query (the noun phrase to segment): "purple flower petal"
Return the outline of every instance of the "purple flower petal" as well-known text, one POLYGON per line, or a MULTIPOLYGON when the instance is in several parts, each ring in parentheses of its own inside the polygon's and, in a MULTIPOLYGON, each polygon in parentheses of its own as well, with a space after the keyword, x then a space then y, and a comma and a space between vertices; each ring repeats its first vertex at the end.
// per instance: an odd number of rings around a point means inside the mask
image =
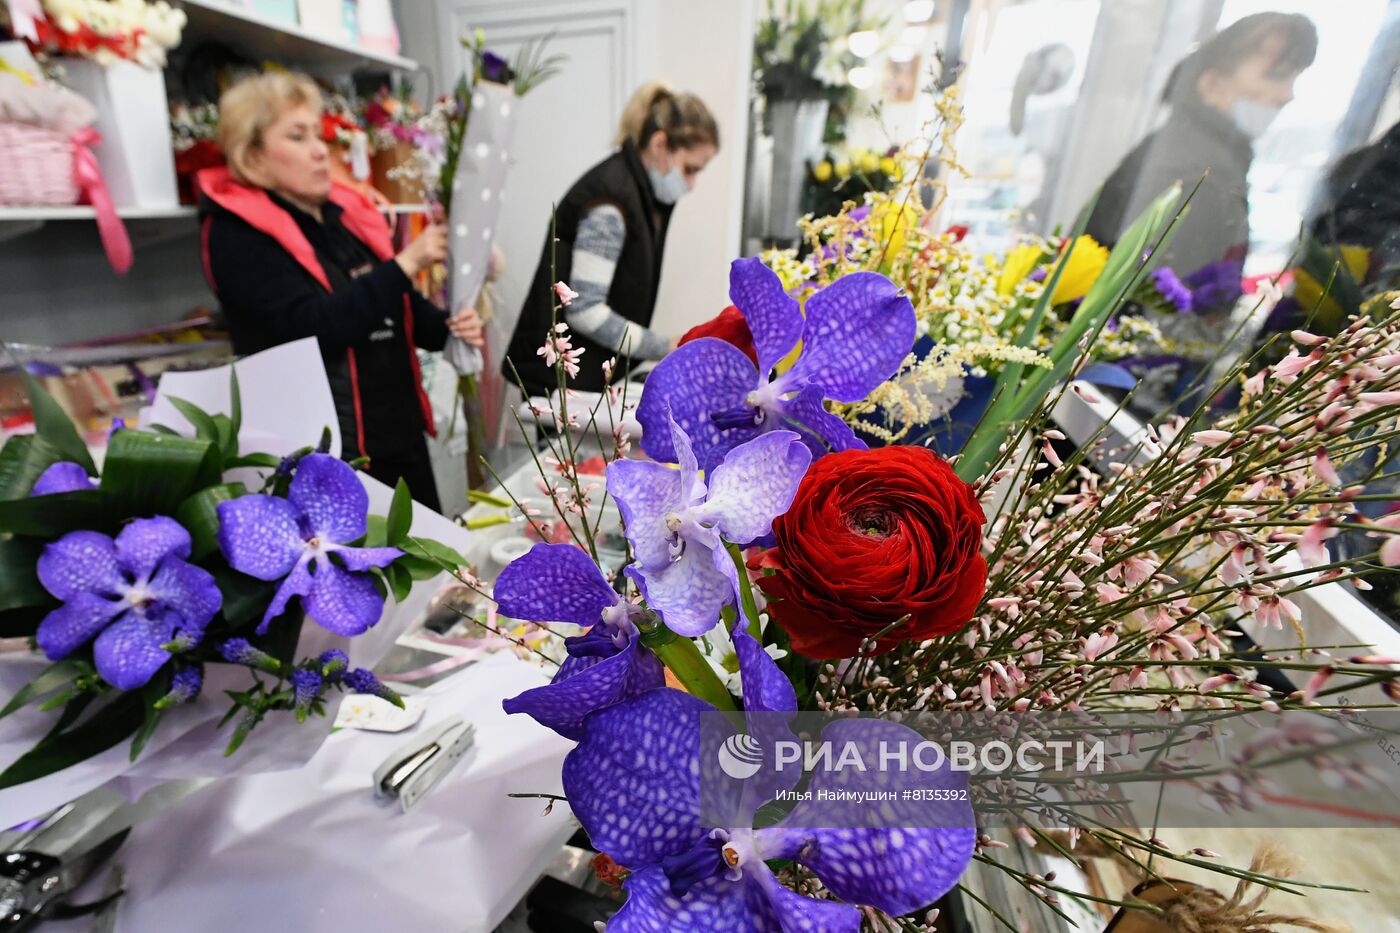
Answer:
POLYGON ((266 632, 272 620, 280 616, 293 595, 305 598, 312 588, 314 581, 309 569, 311 559, 308 551, 293 564, 291 571, 278 587, 256 631, 260 635, 266 632))
POLYGON ((178 522, 164 515, 156 517, 136 519, 125 526, 115 539, 115 544, 118 561, 122 568, 138 580, 149 580, 157 565, 169 555, 185 561, 191 554, 191 539, 188 531, 178 522))
POLYGON ((627 895, 627 902, 607 923, 608 933, 693 933, 704 930, 708 933, 784 933, 784 927, 777 923, 770 907, 761 900, 752 908, 745 898, 747 885, 716 875, 698 882, 680 899, 671 895, 669 880, 660 867, 649 867, 629 875, 624 884, 627 895))
POLYGON ((502 702, 506 713, 524 713, 568 739, 581 740, 584 735, 584 719, 591 714, 664 686, 664 672, 658 659, 633 638, 618 654, 604 658, 568 658, 550 684, 529 690, 502 702))
POLYGON ((681 507, 681 473, 660 463, 647 461, 617 460, 606 467, 606 490, 616 500, 623 523, 625 534, 632 548, 634 557, 640 565, 649 567, 665 565, 669 560, 669 534, 664 522, 664 515, 681 507))
POLYGON ((353 547, 336 547, 333 551, 341 560, 346 568, 351 571, 360 572, 389 565, 402 556, 404 552, 397 548, 391 547, 359 548, 353 547))
POLYGON ((745 428, 730 428, 723 434, 710 415, 743 406, 748 396, 759 384, 758 374, 749 358, 738 348, 717 338, 705 337, 685 344, 666 357, 648 374, 636 416, 643 429, 641 447, 652 459, 662 462, 676 462, 676 453, 668 426, 668 415, 675 420, 690 439, 696 456, 701 462, 705 461, 709 449, 720 441, 722 436, 743 436, 745 428))
POLYGON ((150 590, 156 598, 178 613, 184 628, 202 631, 221 607, 222 595, 212 575, 203 569, 180 560, 166 560, 157 569, 150 582, 150 590))
POLYGON ((573 545, 538 543, 524 555, 512 562, 501 571, 494 585, 493 594, 502 613, 513 619, 547 622, 566 622, 584 626, 598 625, 603 609, 616 604, 620 600, 589 555, 573 545))
POLYGON ((765 377, 795 345, 802 334, 804 325, 802 312, 797 302, 784 291, 780 277, 763 263, 761 259, 755 257, 733 261, 731 265, 729 294, 731 302, 742 312, 752 334, 758 358, 758 372, 765 377))
POLYGON ((125 582, 120 573, 115 544, 111 538, 97 531, 73 531, 46 545, 36 563, 36 570, 39 581, 57 599, 67 601, 82 592, 104 593, 116 596, 125 582))
POLYGON ((736 623, 730 634, 738 660, 743 687, 744 705, 746 712, 795 712, 798 707, 793 684, 741 623, 736 623))
POLYGON ((797 424, 788 424, 784 427, 802 426, 800 432, 814 459, 829 453, 852 449, 866 449, 866 445, 843 419, 827 411, 823 403, 823 390, 816 386, 806 386, 795 397, 780 402, 784 416, 797 424))
POLYGON ((709 491, 703 512, 718 521, 717 527, 726 540, 743 544, 769 534, 774 518, 787 511, 812 458, 810 451, 802 444, 798 435, 788 431, 772 431, 733 448, 708 479, 709 491))
POLYGON ((911 303, 888 278, 873 272, 859 272, 844 276, 811 296, 806 302, 806 320, 801 357, 783 379, 795 387, 805 383, 822 387, 826 398, 844 402, 858 402, 895 373, 912 348, 917 324, 911 303))
MULTIPOLYGON (((973 854, 977 831, 971 807, 967 800, 929 801, 890 800, 875 808, 862 801, 819 800, 819 791, 900 792, 907 789, 966 791, 967 777, 946 767, 936 772, 894 768, 859 771, 850 768, 817 770, 809 784, 814 799, 802 801, 773 831, 763 829, 765 854, 784 847, 786 853, 810 868, 836 896, 853 903, 868 904, 898 916, 932 904, 957 883, 973 854), (783 841, 780 848, 766 834, 783 841)), ((923 737, 902 724, 870 719, 836 721, 823 729, 822 740, 838 748, 854 745, 864 760, 878 760, 882 743, 887 747, 916 745, 923 737)))
POLYGON ((78 592, 69 597, 63 605, 49 613, 39 624, 35 637, 40 648, 50 660, 61 660, 97 636, 112 619, 127 609, 125 602, 107 599, 90 592, 78 592))
POLYGON ((638 584, 648 606, 659 614, 668 627, 677 634, 687 637, 697 637, 706 633, 719 621, 721 608, 735 601, 734 582, 716 565, 730 560, 723 549, 711 550, 686 541, 686 547, 678 559, 651 570, 632 565, 625 570, 638 584))
POLYGON ((98 636, 94 645, 94 660, 98 673, 110 684, 120 690, 132 690, 145 685, 151 678, 171 657, 161 646, 171 640, 177 626, 178 617, 168 613, 158 619, 144 617, 136 612, 130 612, 106 629, 98 636))
POLYGON ((654 864, 664 857, 684 852, 709 829, 700 822, 700 714, 714 711, 711 705, 680 690, 657 689, 589 716, 581 743, 564 759, 563 783, 572 811, 588 833, 594 845, 624 866, 638 868, 654 864))
POLYGON ((247 495, 218 504, 217 511, 220 525, 217 537, 224 555, 234 570, 263 581, 278 580, 287 575, 306 551, 306 544, 299 531, 295 508, 285 499, 263 495, 247 495))
POLYGON ((96 483, 89 477, 85 469, 76 463, 68 461, 58 461, 46 468, 33 485, 30 496, 39 496, 91 489, 96 487, 96 483))
POLYGON ((303 596, 303 606, 307 615, 323 627, 337 634, 350 637, 360 635, 378 622, 383 612, 384 598, 371 575, 351 572, 342 569, 329 560, 317 560, 311 590, 303 596))
POLYGON ((368 506, 368 495, 351 467, 339 459, 326 454, 312 453, 301 459, 289 488, 288 500, 304 517, 309 531, 334 543, 347 544, 365 535, 368 506))

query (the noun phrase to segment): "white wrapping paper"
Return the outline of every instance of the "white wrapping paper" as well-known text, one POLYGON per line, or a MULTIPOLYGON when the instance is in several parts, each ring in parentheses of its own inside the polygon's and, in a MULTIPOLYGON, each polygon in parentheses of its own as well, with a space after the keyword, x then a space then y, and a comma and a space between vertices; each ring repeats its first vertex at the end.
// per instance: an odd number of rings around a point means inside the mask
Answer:
MULTIPOLYGON (((457 164, 449 213, 451 244, 451 308, 475 302, 485 282, 493 236, 497 228, 509 157, 517 99, 511 87, 481 81, 472 91, 470 118, 457 164)), ((484 362, 481 350, 457 338, 450 338, 444 352, 445 357, 461 375, 475 375, 483 372, 484 362)))
MULTIPOLYGON (((409 732, 389 734, 344 730, 331 736, 303 768, 221 781, 190 796, 137 826, 116 858, 124 870, 128 892, 117 914, 116 933, 174 930, 231 933, 295 930, 305 933, 379 933, 383 931, 440 931, 489 933, 531 887, 576 827, 562 802, 546 817, 544 800, 509 798, 508 793, 561 793, 560 768, 571 743, 522 716, 505 716, 500 699, 546 682, 548 673, 509 654, 498 654, 472 665, 418 694, 428 702, 423 720, 409 732), (373 798, 372 772, 409 739, 457 713, 476 725, 475 748, 409 813, 373 798)), ((91 920, 53 926, 55 933, 86 930, 91 920)))

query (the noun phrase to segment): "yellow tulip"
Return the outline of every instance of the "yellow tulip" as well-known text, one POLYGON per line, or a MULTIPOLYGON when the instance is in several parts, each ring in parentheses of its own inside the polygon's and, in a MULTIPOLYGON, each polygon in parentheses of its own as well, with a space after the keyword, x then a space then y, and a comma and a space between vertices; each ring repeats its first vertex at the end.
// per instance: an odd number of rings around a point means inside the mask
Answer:
POLYGON ((882 247, 886 264, 901 253, 904 247, 907 231, 917 224, 919 217, 917 210, 910 204, 887 201, 873 208, 870 218, 872 230, 878 230, 878 242, 882 247))
POLYGON ((997 295, 1008 296, 1014 292, 1015 286, 1029 275, 1038 262, 1043 252, 1040 247, 1031 245, 1020 245, 1009 251, 1004 262, 997 286, 997 295))
POLYGON ((849 177, 851 173, 851 165, 850 161, 843 159, 835 161, 834 168, 837 177, 844 179, 849 177))
POLYGON ((859 168, 862 173, 867 175, 872 174, 879 169, 879 157, 868 151, 861 154, 858 161, 859 168))
MULTIPOLYGON (((1088 235, 1081 235, 1075 243, 1051 298, 1051 305, 1057 305, 1083 298, 1101 275, 1107 263, 1109 251, 1088 235)), ((1047 281, 1054 277, 1055 271, 1053 267, 1047 275, 1047 281)))
POLYGON ((812 172, 814 179, 820 183, 825 183, 831 180, 833 172, 832 164, 828 161, 824 160, 814 166, 812 172))
POLYGON ((896 172, 897 167, 894 158, 886 155, 879 160, 879 170, 888 176, 893 176, 896 172))

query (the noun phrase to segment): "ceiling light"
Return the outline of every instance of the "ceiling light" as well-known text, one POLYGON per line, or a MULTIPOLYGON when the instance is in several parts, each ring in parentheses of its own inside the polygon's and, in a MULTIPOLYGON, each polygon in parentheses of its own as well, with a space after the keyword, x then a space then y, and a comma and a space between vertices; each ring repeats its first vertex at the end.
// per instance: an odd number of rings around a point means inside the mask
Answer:
POLYGON ((935 0, 910 0, 904 4, 903 11, 904 20, 909 23, 921 23, 929 21, 933 17, 935 10, 935 0))
POLYGON ((902 45, 917 48, 923 45, 927 36, 928 29, 923 26, 907 26, 902 31, 898 42, 902 45))
POLYGON ((865 66, 858 66, 849 70, 847 74, 847 80, 850 85, 857 89, 866 89, 872 86, 875 80, 875 73, 873 69, 865 66))
POLYGON ((874 54, 879 44, 879 34, 872 30, 864 30, 850 34, 847 41, 851 52, 862 59, 867 58, 874 54))

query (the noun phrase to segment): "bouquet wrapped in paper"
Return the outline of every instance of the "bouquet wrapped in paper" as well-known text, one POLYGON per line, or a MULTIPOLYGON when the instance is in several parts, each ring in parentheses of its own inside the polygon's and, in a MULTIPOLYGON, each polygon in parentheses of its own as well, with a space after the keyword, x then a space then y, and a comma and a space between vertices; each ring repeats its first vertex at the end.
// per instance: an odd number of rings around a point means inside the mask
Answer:
POLYGON ((7 787, 0 822, 14 824, 117 778, 154 781, 293 767, 308 759, 327 734, 338 696, 349 691, 400 701, 368 671, 423 608, 442 569, 463 563, 451 548, 413 533, 425 527, 403 484, 391 491, 336 457, 331 429, 290 438, 278 433, 296 421, 269 372, 312 374, 301 425, 333 412, 323 377, 315 392, 319 356, 311 340, 256 355, 221 373, 183 376, 187 388, 226 386, 215 411, 169 393, 157 401, 157 422, 150 430, 119 427, 110 436, 100 468, 63 412, 36 382, 27 378, 37 431, 11 437, 0 451, 0 561, 0 616, 7 641, 0 667, 5 704, 0 711, 0 785, 7 787), (248 380, 262 426, 245 426, 237 374, 248 380))

